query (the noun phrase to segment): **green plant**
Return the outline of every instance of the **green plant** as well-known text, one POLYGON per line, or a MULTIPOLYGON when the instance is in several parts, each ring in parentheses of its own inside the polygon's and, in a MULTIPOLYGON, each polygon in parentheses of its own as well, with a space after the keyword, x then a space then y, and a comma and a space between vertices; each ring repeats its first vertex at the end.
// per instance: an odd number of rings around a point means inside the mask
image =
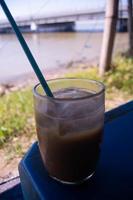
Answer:
POLYGON ((26 89, 22 91, 18 91, 10 93, 0 98, 0 140, 0 145, 1 145, 9 138, 15 135, 16 135, 20 134, 22 130, 26 132, 26 130, 30 124, 27 124, 27 120, 31 117, 33 116, 33 109, 32 104, 33 106, 32 99, 32 93, 30 89, 26 89))
POLYGON ((77 72, 71 73, 67 73, 66 76, 69 77, 87 78, 92 79, 99 80, 104 82, 107 88, 107 92, 112 92, 116 90, 122 90, 120 91, 131 95, 133 92, 133 58, 126 58, 121 56, 117 56, 114 61, 113 69, 108 72, 105 73, 104 77, 100 77, 98 74, 98 68, 96 67, 90 68, 86 70, 82 70, 77 72))

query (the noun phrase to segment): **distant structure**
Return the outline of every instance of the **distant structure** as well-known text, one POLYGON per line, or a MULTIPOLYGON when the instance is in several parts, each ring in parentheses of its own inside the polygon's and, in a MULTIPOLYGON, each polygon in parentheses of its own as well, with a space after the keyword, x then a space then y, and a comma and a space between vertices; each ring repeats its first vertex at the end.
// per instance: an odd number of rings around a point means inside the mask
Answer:
MULTIPOLYGON (((87 20, 96 20, 103 19, 105 14, 105 9, 97 9, 93 10, 86 10, 69 12, 56 14, 47 16, 45 15, 31 17, 21 18, 16 18, 16 21, 22 32, 28 32, 55 31, 59 31, 57 30, 64 31, 70 31, 74 30, 74 26, 76 21, 87 20)), ((119 12, 119 18, 117 26, 117 30, 120 31, 126 31, 127 29, 127 22, 128 16, 127 7, 120 9, 119 12)), ((13 32, 12 31, 11 27, 8 21, 0 21, 0 33, 11 32, 13 32)))

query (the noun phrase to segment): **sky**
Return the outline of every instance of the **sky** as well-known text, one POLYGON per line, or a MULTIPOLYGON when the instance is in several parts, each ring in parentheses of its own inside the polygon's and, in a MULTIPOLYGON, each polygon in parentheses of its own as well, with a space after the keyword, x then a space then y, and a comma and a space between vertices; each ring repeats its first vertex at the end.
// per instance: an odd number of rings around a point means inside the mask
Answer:
MULTIPOLYGON (((100 9, 105 8, 106 2, 108 0, 36 0, 38 1, 34 0, 5 0, 5 1, 14 17, 16 18, 30 16, 45 15, 49 15, 52 13, 57 13, 71 11, 89 9, 87 10, 96 9, 100 9)), ((5 20, 6 18, 1 8, 0 9, 0 20, 5 20)), ((121 0, 122 4, 123 4, 128 0, 121 0)))

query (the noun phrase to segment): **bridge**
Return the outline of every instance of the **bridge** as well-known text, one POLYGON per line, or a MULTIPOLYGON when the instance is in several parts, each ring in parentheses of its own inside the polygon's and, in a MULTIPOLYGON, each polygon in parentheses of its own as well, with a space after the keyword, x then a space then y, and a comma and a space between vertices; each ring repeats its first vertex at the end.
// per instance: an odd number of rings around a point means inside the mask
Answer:
MULTIPOLYGON (((72 12, 60 13, 59 14, 43 15, 34 16, 30 17, 31 16, 24 18, 25 17, 17 18, 15 19, 17 23, 20 28, 28 27, 29 28, 33 31, 36 30, 43 25, 47 25, 46 26, 50 25, 54 25, 56 26, 69 24, 73 26, 76 21, 89 20, 96 20, 103 19, 105 15, 105 9, 94 9, 92 10, 85 10, 72 12)), ((118 14, 121 27, 123 24, 125 27, 128 16, 127 9, 128 8, 121 8, 123 9, 119 10, 119 16, 118 14)), ((4 32, 6 30, 8 30, 8 32, 11 28, 11 26, 7 20, 3 21, 0 21, 0 32, 4 32)))

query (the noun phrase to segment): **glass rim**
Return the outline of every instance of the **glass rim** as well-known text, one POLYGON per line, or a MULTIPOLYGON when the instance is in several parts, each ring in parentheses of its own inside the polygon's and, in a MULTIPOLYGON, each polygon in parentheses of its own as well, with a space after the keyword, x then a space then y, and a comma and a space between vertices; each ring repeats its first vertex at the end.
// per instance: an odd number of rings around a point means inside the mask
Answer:
POLYGON ((39 94, 39 92, 37 92, 37 88, 42 85, 40 84, 42 83, 37 83, 33 88, 33 94, 37 97, 39 97, 43 99, 46 98, 53 100, 60 101, 71 101, 89 99, 91 98, 99 95, 105 91, 105 85, 100 81, 90 79, 84 78, 75 78, 71 77, 73 78, 61 78, 51 79, 47 80, 48 83, 52 81, 68 80, 74 80, 87 81, 93 83, 95 83, 99 85, 101 89, 97 92, 92 94, 93 95, 87 95, 83 97, 73 98, 56 98, 50 97, 46 95, 39 94))

